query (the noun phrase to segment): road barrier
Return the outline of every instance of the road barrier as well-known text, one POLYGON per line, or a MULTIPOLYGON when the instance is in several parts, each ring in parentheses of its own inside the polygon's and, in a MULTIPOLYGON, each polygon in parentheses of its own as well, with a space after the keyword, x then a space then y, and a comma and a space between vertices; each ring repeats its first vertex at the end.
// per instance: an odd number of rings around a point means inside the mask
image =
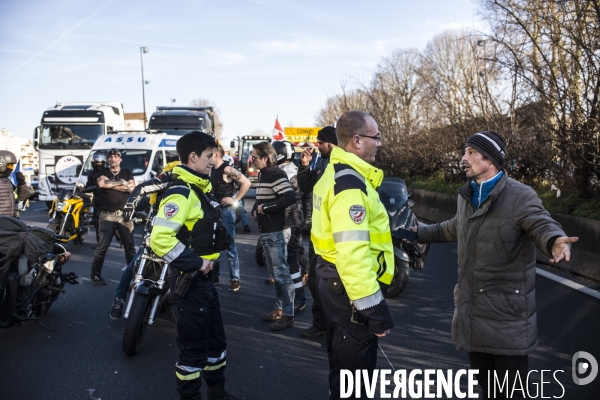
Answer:
MULTIPOLYGON (((564 231, 570 236, 579 236, 579 241, 573 245, 571 261, 567 263, 550 264, 547 257, 538 250, 537 255, 538 262, 551 266, 550 270, 557 269, 561 271, 581 276, 595 281, 600 285, 600 221, 561 214, 551 213, 552 217, 561 224, 564 231)), ((440 222, 451 218, 455 215, 457 207, 457 195, 452 195, 432 192, 420 189, 409 189, 413 193, 412 198, 415 202, 414 212, 421 219, 427 220, 433 223, 440 222)))

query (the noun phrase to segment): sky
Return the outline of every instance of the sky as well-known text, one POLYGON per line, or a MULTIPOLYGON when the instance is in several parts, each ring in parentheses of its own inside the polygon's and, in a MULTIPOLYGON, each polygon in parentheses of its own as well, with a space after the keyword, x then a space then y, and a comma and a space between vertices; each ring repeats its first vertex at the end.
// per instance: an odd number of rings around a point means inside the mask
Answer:
POLYGON ((143 112, 140 47, 145 46, 150 50, 143 55, 144 79, 151 82, 145 86, 146 111, 149 116, 158 106, 185 105, 198 98, 208 99, 219 110, 226 139, 260 130, 271 134, 277 116, 282 126, 315 126, 316 116, 328 97, 339 91, 342 82, 368 82, 380 61, 395 49, 410 48, 424 49, 428 41, 444 30, 465 27, 483 30, 484 24, 477 15, 476 4, 470 0, 374 0, 370 1, 230 0, 164 0, 0 0, 0 126, 18 136, 30 138, 44 111, 59 102, 78 101, 117 101, 123 104, 126 113, 143 112))

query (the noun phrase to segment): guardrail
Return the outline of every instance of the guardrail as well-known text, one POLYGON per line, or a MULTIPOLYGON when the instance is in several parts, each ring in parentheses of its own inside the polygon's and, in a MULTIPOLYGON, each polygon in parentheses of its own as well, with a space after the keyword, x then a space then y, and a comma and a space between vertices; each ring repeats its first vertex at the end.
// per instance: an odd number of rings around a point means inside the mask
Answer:
MULTIPOLYGON (((570 236, 579 236, 579 241, 573 245, 571 261, 567 263, 549 264, 548 257, 537 251, 538 262, 549 265, 559 270, 588 278, 600 283, 600 221, 560 214, 551 213, 552 217, 561 224, 564 231, 570 236)), ((457 195, 452 195, 432 192, 420 189, 409 189, 413 193, 412 198, 415 202, 413 209, 416 215, 421 219, 427 220, 433 223, 441 222, 451 218, 455 215, 457 207, 457 195)))

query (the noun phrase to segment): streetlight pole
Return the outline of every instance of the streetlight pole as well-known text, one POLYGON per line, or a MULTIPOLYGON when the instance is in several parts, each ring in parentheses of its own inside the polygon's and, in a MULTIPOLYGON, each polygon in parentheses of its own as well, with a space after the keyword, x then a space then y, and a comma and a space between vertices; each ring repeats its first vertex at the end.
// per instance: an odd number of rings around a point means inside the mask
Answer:
POLYGON ((146 127, 147 123, 146 111, 145 104, 145 84, 148 82, 144 80, 143 65, 143 56, 142 58, 143 53, 147 53, 150 49, 147 47, 140 47, 140 58, 141 64, 142 84, 143 102, 144 122, 144 127, 146 127))

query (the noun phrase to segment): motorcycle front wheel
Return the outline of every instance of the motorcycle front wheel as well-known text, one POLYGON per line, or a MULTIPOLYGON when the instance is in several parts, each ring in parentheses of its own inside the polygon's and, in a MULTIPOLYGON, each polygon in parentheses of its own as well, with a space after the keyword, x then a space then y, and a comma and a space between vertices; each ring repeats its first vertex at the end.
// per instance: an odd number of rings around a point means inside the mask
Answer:
POLYGON ((136 354, 140 347, 147 328, 149 312, 150 312, 150 297, 145 295, 134 293, 133 296, 134 296, 127 320, 122 345, 122 349, 127 356, 132 356, 136 354))
POLYGON ((52 231, 57 235, 60 227, 59 223, 55 222, 50 222, 49 224, 48 222, 47 229, 48 229, 52 231))
POLYGON ((394 277, 386 292, 384 295, 385 298, 393 298, 399 295, 405 288, 408 282, 409 277, 410 273, 410 266, 408 262, 398 259, 400 258, 394 257, 395 266, 394 277))
MULTIPOLYGON (((54 302, 59 298, 60 292, 52 290, 45 289, 41 289, 37 294, 33 302, 34 307, 33 307, 35 315, 41 315, 46 314, 51 307, 54 302)), ((57 279, 53 279, 47 283, 53 287, 60 289, 64 288, 66 282, 61 278, 57 279)), ((55 265, 54 270, 60 278, 62 270, 62 265, 55 265)))

